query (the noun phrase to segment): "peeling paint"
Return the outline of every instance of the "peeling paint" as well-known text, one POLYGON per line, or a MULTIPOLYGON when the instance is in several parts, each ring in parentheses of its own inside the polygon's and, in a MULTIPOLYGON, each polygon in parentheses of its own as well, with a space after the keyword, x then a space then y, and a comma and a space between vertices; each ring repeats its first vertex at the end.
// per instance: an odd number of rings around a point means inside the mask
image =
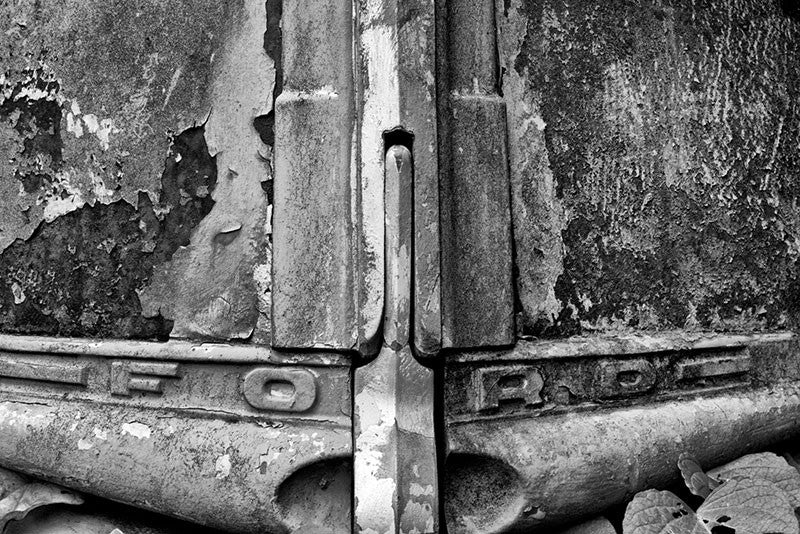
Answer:
MULTIPOLYGON (((138 210, 121 200, 105 204, 97 203, 74 210, 39 226, 28 241, 15 241, 0 257, 0 271, 6 281, 5 287, 0 286, 0 322, 6 332, 37 333, 92 336, 141 337, 164 336, 170 325, 159 316, 149 320, 141 317, 136 291, 148 279, 155 265, 168 259, 178 247, 186 242, 192 229, 214 204, 208 194, 216 182, 213 160, 207 153, 201 129, 194 128, 184 132, 174 138, 162 177, 161 208, 153 204, 146 194, 141 195, 138 210), (15 282, 27 297, 20 303, 20 293, 13 290, 15 282)), ((65 199, 75 199, 65 193, 65 199)))
POLYGON ((360 212, 364 253, 364 264, 370 267, 363 270, 363 279, 359 281, 361 288, 360 314, 364 321, 362 339, 371 340, 377 335, 383 313, 384 266, 384 158, 383 133, 401 124, 399 110, 400 92, 398 76, 398 39, 396 25, 393 19, 397 17, 396 8, 387 2, 367 2, 360 13, 360 40, 362 53, 363 101, 361 116, 359 149, 361 154, 360 168, 361 204, 360 212))
POLYGON ((13 282, 11 287, 14 300, 14 304, 20 304, 24 302, 26 298, 23 287, 18 284, 17 282, 13 282))
POLYGON ((53 409, 48 407, 45 411, 40 405, 36 410, 27 409, 12 405, 10 407, 7 403, 0 406, 0 420, 5 425, 9 427, 23 429, 31 425, 36 425, 51 421, 57 416, 57 412, 53 409))
MULTIPOLYGON (((270 111, 275 77, 274 63, 263 47, 263 36, 267 23, 264 2, 248 0, 229 22, 232 34, 219 52, 214 64, 210 99, 212 107, 205 124, 205 134, 210 153, 215 156, 219 179, 213 194, 214 208, 193 232, 190 243, 176 252, 171 260, 157 271, 149 286, 139 293, 144 315, 151 318, 160 314, 174 322, 172 337, 249 338, 258 323, 265 329, 269 322, 259 321, 259 295, 267 292, 264 267, 259 268, 259 283, 254 278, 254 269, 271 264, 271 252, 266 234, 267 198, 261 184, 270 177, 271 168, 262 156, 265 147, 254 125, 254 120, 270 111)), ((262 304, 261 313, 267 313, 262 304)))
POLYGON ((151 431, 150 427, 142 423, 136 422, 132 422, 130 423, 125 423, 121 426, 121 430, 123 435, 127 434, 132 436, 140 440, 145 439, 149 439, 151 436, 151 431))
POLYGON ((369 518, 373 525, 381 527, 381 532, 391 532, 394 528, 397 511, 391 506, 384 506, 388 502, 394 502, 398 482, 388 473, 382 477, 382 465, 388 461, 383 454, 391 451, 395 421, 395 406, 387 401, 380 389, 388 384, 371 384, 368 388, 356 395, 355 405, 359 415, 361 429, 356 439, 356 449, 355 485, 362 495, 380 495, 384 498, 371 500, 357 499, 355 505, 355 516, 369 518))
POLYGON ((7 332, 126 337, 163 337, 173 328, 172 313, 176 314, 173 334, 247 338, 257 327, 259 340, 269 339, 270 264, 268 206, 271 148, 259 141, 252 119, 270 114, 275 68, 265 51, 264 32, 267 27, 264 4, 153 0, 141 6, 59 0, 41 8, 28 1, 0 8, 0 26, 9 28, 0 38, 5 71, 0 77, 0 191, 5 203, 0 217, 0 269, 7 283, 0 287, 0 326, 7 332), (217 210, 201 229, 198 224, 216 202, 217 210), (232 94, 227 79, 238 79, 240 93, 232 94), (158 284, 181 294, 159 296, 158 284), (207 138, 200 149, 194 135, 199 129, 207 138), (197 278, 206 281, 205 291, 195 292, 197 278), (227 224, 241 224, 239 232, 228 232, 227 224), (13 22, 21 16, 29 22, 23 27, 13 22), (208 159, 215 167, 211 173, 204 167, 208 159))
POLYGON ((411 496, 419 496, 434 495, 435 493, 434 487, 432 485, 428 485, 424 487, 416 483, 411 483, 409 492, 411 496))
MULTIPOLYGON (((7 27, 1 39, 5 72, 0 82, 0 108, 15 108, 25 115, 32 114, 36 119, 19 130, 28 138, 23 157, 14 159, 18 172, 24 175, 34 172, 45 178, 63 170, 73 176, 95 176, 114 194, 101 202, 111 202, 123 199, 136 207, 140 191, 150 191, 155 200, 158 196, 163 154, 168 146, 166 132, 191 126, 197 104, 204 99, 205 81, 210 71, 210 52, 218 43, 214 26, 223 18, 225 7, 213 2, 151 2, 139 12, 133 4, 110 5, 100 1, 59 0, 42 7, 32 2, 19 2, 0 8, 0 25, 7 27), (190 62, 193 75, 174 82, 169 75, 190 62), (23 27, 13 21, 20 16, 29 22, 23 27), (165 98, 167 85, 177 97, 165 98), (47 135, 51 138, 49 145, 38 142, 47 135), (43 122, 46 111, 55 121, 43 122), (53 158, 53 148, 60 148, 60 154, 53 158)), ((41 219, 41 213, 34 207, 28 215, 32 222, 13 235, 25 240, 41 219)), ((8 224, 3 224, 2 249, 13 241, 8 224)), ((96 198, 84 195, 81 202, 93 205, 96 198)), ((55 218, 69 211, 62 209, 51 213, 55 218)), ((40 199, 29 204, 46 205, 47 199, 40 199)))
POLYGON ((507 105, 507 121, 509 132, 509 159, 517 275, 516 280, 520 311, 517 326, 524 330, 534 329, 543 324, 547 325, 560 312, 561 304, 555 296, 555 282, 563 271, 564 244, 561 234, 564 228, 564 211, 556 192, 556 181, 551 169, 545 135, 546 127, 540 107, 541 94, 527 82, 528 76, 527 68, 520 72, 513 68, 526 33, 526 16, 522 10, 522 1, 511 2, 503 17, 499 18, 499 43, 500 57, 504 64, 501 68, 505 74, 502 85, 507 105))
POLYGON ((226 454, 217 458, 215 462, 215 477, 218 479, 222 479, 227 478, 230 474, 232 466, 230 454, 226 454))
POLYGON ((410 530, 400 529, 400 534, 422 534, 435 532, 435 523, 431 506, 428 503, 422 504, 412 501, 408 501, 403 511, 403 515, 410 523, 423 526, 420 528, 411 528, 410 530))

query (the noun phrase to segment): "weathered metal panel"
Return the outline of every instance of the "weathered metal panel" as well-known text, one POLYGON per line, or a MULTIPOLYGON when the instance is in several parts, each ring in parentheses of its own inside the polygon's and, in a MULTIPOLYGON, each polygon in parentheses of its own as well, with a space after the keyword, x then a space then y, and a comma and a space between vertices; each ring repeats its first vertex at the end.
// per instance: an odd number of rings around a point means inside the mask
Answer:
POLYGON ((514 341, 514 298, 512 274, 511 218, 507 152, 505 103, 498 93, 498 72, 494 1, 447 0, 446 5, 447 77, 441 83, 447 90, 442 98, 444 162, 441 172, 443 346, 460 348, 507 345, 514 341))
POLYGON ((386 153, 386 298, 383 326, 383 345, 376 359, 355 370, 353 427, 355 444, 354 459, 355 498, 354 505, 354 532, 402 533, 406 532, 437 533, 439 509, 437 450, 434 432, 434 373, 415 360, 410 347, 412 298, 413 182, 411 154, 407 147, 393 146, 386 153))
POLYGON ((725 331, 794 328, 798 318, 798 181, 800 162, 796 146, 800 128, 799 88, 800 20, 788 2, 749 0, 726 2, 666 2, 507 0, 499 11, 502 84, 508 107, 512 192, 521 324, 526 335, 553 337, 626 329, 644 331, 687 328, 725 331))
POLYGON ((413 134, 414 172, 414 245, 413 345, 419 355, 435 355, 441 347, 441 325, 440 208, 438 162, 438 141, 436 71, 436 43, 435 0, 398 1, 398 47, 399 51, 400 119, 402 126, 413 134))
POLYGON ((297 1, 285 2, 283 9, 283 65, 285 78, 282 92, 276 100, 276 120, 273 284, 273 345, 281 347, 324 347, 334 349, 355 349, 358 336, 358 312, 356 306, 356 245, 354 207, 351 195, 351 163, 353 159, 354 119, 355 114, 352 63, 352 5, 348 2, 320 0, 312 3, 297 1))
POLYGON ((417 157, 414 176, 415 196, 414 217, 414 327, 415 345, 420 354, 433 355, 441 348, 441 312, 438 161, 435 70, 436 50, 434 4, 433 0, 416 0, 409 2, 360 3, 358 13, 361 108, 359 120, 360 198, 360 253, 359 303, 362 320, 361 344, 369 348, 361 352, 376 352, 379 343, 378 334, 383 303, 384 265, 389 259, 384 256, 383 166, 386 143, 393 144, 397 135, 408 137, 405 141, 417 157))

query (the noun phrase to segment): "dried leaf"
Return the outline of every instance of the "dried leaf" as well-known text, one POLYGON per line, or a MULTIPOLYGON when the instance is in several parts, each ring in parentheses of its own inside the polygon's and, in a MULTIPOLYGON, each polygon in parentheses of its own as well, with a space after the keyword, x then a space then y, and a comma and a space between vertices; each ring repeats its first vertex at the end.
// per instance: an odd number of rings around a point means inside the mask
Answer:
POLYGON ((14 491, 0 501, 0 533, 9 521, 22 519, 29 512, 41 506, 53 504, 68 504, 77 505, 83 503, 83 499, 78 495, 68 490, 54 485, 42 483, 30 483, 14 491))
POLYGON ((682 453, 679 458, 678 462, 678 466, 687 488, 695 495, 706 498, 720 483, 706 475, 695 458, 687 453, 682 453))
POLYGON ((694 513, 671 521, 665 528, 663 532, 665 534, 710 534, 709 530, 699 519, 694 513))
POLYGON ((792 455, 788 453, 784 453, 783 456, 785 460, 786 460, 788 464, 800 472, 800 462, 799 464, 792 455))
POLYGON ((786 492, 771 482, 762 479, 744 478, 734 478, 727 481, 714 491, 697 511, 697 516, 706 523, 709 528, 724 526, 735 530, 737 534, 762 534, 767 533, 800 534, 793 507, 786 492))
POLYGON ((800 473, 783 458, 773 453, 758 453, 744 456, 728 464, 710 471, 709 476, 723 482, 735 478, 741 478, 762 479, 773 483, 787 493, 793 507, 800 507, 800 473))
POLYGON ((669 491, 648 490, 637 494, 627 508, 623 522, 623 534, 708 534, 707 530, 700 524, 691 508, 678 497, 669 491), (692 522, 702 528, 697 530, 692 526, 692 522), (691 520, 685 520, 687 516, 691 520))

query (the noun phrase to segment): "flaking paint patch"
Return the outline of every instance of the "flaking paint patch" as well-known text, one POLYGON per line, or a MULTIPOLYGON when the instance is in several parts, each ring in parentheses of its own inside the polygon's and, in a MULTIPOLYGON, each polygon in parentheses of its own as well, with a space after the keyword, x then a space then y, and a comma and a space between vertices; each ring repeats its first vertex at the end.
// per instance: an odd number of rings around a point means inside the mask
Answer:
POLYGON ((149 286, 139 293, 143 314, 149 318, 160 314, 174 321, 172 337, 249 338, 259 322, 258 287, 265 292, 264 269, 259 270, 262 280, 254 280, 254 269, 270 261, 269 241, 266 236, 268 205, 261 183, 271 175, 270 164, 262 158, 266 148, 253 124, 254 119, 271 111, 275 72, 274 63, 264 50, 263 37, 267 24, 264 3, 256 0, 247 0, 230 20, 229 36, 215 57, 211 91, 211 109, 205 122, 205 133, 210 153, 215 156, 219 179, 213 194, 215 205, 209 214, 194 231, 189 245, 178 250, 171 261, 158 269, 149 286))
POLYGON ((54 189, 43 201, 42 219, 46 222, 52 222, 62 216, 82 208, 87 205, 92 206, 96 203, 108 204, 121 200, 116 190, 108 189, 102 177, 91 171, 85 173, 73 168, 65 171, 60 171, 56 173, 52 184, 54 189))
POLYGON ((264 50, 263 37, 267 22, 263 1, 247 0, 230 23, 230 36, 215 58, 211 94, 212 107, 205 123, 205 133, 210 153, 215 156, 219 178, 213 194, 214 208, 193 232, 190 244, 178 250, 170 262, 157 271, 149 286, 139 293, 143 314, 148 317, 160 314, 174 321, 171 337, 250 338, 257 324, 268 325, 269 321, 259 321, 259 298, 263 301, 269 284, 264 280, 265 270, 256 268, 271 262, 269 242, 266 236, 268 205, 261 183, 271 175, 270 164, 262 158, 266 148, 253 124, 254 119, 271 111, 275 71, 274 63, 264 50))
POLYGON ((208 0, 111 4, 98 0, 65 0, 51 3, 19 2, 0 6, 0 48, 5 72, 0 77, 0 186, 3 205, 0 214, 0 267, 7 283, 0 287, 0 323, 7 332, 61 335, 163 338, 172 326, 161 317, 142 318, 135 292, 147 282, 154 265, 168 261, 176 247, 188 243, 188 233, 211 207, 208 197, 216 179, 205 170, 205 154, 197 153, 196 143, 189 143, 188 152, 175 151, 175 143, 191 131, 198 109, 210 109, 211 55, 231 33, 222 31, 236 5, 208 0), (26 300, 14 299, 13 282, 25 291, 26 300), (23 27, 12 22, 17 16, 29 21, 23 27), (104 254, 90 252, 100 241, 104 254), (175 198, 186 181, 192 185, 175 198))
MULTIPOLYGON (((4 209, 0 210, 0 253, 17 239, 28 239, 42 219, 42 203, 46 201, 34 193, 29 193, 23 184, 13 178, 19 173, 45 173, 52 172, 53 163, 49 154, 38 153, 30 154, 25 145, 35 135, 26 129, 38 129, 38 124, 31 121, 30 125, 19 123, 23 119, 22 110, 14 109, 5 116, 0 115, 0 158, 0 193, 5 203, 4 209)), ((0 78, 0 109, 18 106, 25 94, 32 93, 24 89, 37 85, 44 86, 47 90, 41 90, 35 95, 31 94, 32 104, 54 102, 58 101, 58 87, 54 80, 54 74, 44 65, 39 65, 39 69, 31 68, 19 73, 19 79, 12 79, 4 73, 0 78)))
POLYGON ((523 0, 512 0, 503 14, 498 13, 500 58, 504 75, 502 82, 507 108, 511 194, 517 269, 516 284, 521 307, 518 325, 527 330, 538 324, 550 324, 561 311, 561 304, 555 296, 555 283, 563 271, 564 244, 561 233, 565 225, 565 213, 556 193, 556 179, 550 167, 549 156, 545 135, 546 124, 542 117, 539 105, 541 97, 530 85, 527 70, 520 72, 513 68, 526 34, 526 16, 521 9, 524 4, 523 0))
MULTIPOLYGON (((0 77, 0 109, 34 110, 35 120, 23 127, 26 146, 22 151, 6 145, 15 136, 0 131, 3 160, 13 168, 1 167, 4 189, 15 182, 12 176, 32 177, 16 201, 20 211, 12 208, 0 221, 0 252, 17 239, 27 239, 43 219, 48 222, 87 205, 124 200, 138 208, 139 191, 147 191, 152 201, 158 201, 162 157, 169 143, 168 131, 190 121, 205 91, 210 47, 218 45, 216 26, 223 19, 226 7, 217 2, 149 2, 145 8, 131 4, 111 5, 101 0, 67 0, 42 6, 34 2, 16 2, 0 7, 0 24, 7 23, 0 34, 5 72, 0 77), (48 128, 38 120, 46 105, 54 105, 61 120, 48 128), (61 147, 57 154, 39 141, 47 135, 61 147), (192 75, 173 75, 191 62, 192 75), (110 15, 116 20, 111 31, 103 25, 110 15), (104 184, 99 195, 97 184, 104 184)), ((13 197, 10 191, 2 191, 7 206, 13 197)))
MULTIPOLYGON (((369 522, 368 526, 376 532, 394 532, 398 512, 395 508, 397 491, 395 456, 392 448, 397 439, 397 414, 393 396, 387 393, 395 391, 396 376, 390 373, 384 374, 375 369, 371 369, 372 373, 369 378, 363 377, 364 387, 355 397, 354 401, 358 431, 355 440, 354 479, 357 490, 355 506, 355 516, 369 522), (362 495, 369 498, 358 498, 362 495)), ((394 355, 391 350, 384 347, 377 360, 390 364, 394 363, 394 355)))
POLYGON ((402 516, 405 521, 415 526, 408 530, 400 529, 400 534, 431 534, 435 532, 434 527, 435 523, 433 515, 433 511, 430 505, 426 503, 423 504, 412 501, 408 501, 403 511, 402 516))
POLYGON ((217 458, 215 462, 215 477, 218 479, 223 479, 227 478, 230 474, 232 467, 230 454, 226 454, 217 458))
POLYGON ((115 126, 113 118, 99 118, 93 112, 82 116, 79 104, 75 99, 70 104, 69 111, 64 110, 67 131, 73 133, 76 138, 81 138, 85 132, 96 137, 102 150, 107 151, 110 147, 110 138, 112 134, 120 133, 120 129, 115 126))
POLYGON ((416 497, 421 496, 426 496, 431 495, 432 497, 435 493, 434 487, 431 485, 423 486, 417 483, 411 483, 409 493, 411 495, 416 497))
POLYGON ((19 283, 15 282, 12 285, 12 292, 15 304, 19 304, 23 303, 26 299, 24 289, 19 283))
POLYGON ((55 409, 49 407, 41 407, 37 406, 35 410, 23 404, 13 403, 0 403, 0 426, 22 431, 28 428, 46 424, 42 419, 54 420, 58 415, 55 409))
POLYGON ((360 147, 361 160, 359 165, 361 192, 361 221, 363 232, 363 264, 368 266, 363 273, 364 277, 361 283, 362 296, 360 313, 364 323, 362 336, 368 341, 377 335, 383 313, 384 266, 384 158, 383 133, 400 125, 399 104, 400 100, 398 72, 398 38, 396 28, 396 8, 387 2, 366 2, 361 11, 361 29, 360 36, 363 68, 363 100, 360 147))
POLYGON ((145 439, 149 439, 152 433, 151 428, 147 425, 142 423, 136 422, 132 422, 128 423, 124 423, 121 427, 121 431, 123 435, 130 435, 140 440, 145 439))

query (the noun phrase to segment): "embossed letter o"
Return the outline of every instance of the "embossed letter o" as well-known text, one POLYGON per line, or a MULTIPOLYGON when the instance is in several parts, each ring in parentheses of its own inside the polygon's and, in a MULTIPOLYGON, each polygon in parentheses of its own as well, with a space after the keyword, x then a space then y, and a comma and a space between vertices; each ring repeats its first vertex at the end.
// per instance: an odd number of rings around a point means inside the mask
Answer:
POLYGON ((260 410, 298 412, 304 412, 312 407, 316 398, 316 378, 310 371, 303 369, 285 369, 259 368, 251 371, 244 377, 243 392, 246 401, 253 407, 260 410))

